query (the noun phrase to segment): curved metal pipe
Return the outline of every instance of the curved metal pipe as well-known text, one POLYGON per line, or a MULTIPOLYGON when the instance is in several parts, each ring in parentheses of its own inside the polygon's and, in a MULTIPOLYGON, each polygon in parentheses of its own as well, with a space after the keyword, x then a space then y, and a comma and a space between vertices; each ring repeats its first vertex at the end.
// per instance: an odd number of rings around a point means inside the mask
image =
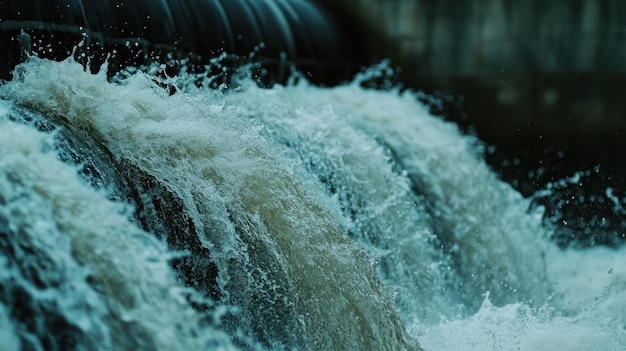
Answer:
POLYGON ((354 67, 355 54, 341 27, 318 5, 308 0, 138 0, 131 2, 122 0, 57 0, 49 1, 25 0, 0 1, 0 45, 3 49, 0 55, 0 79, 8 79, 14 66, 20 62, 25 50, 31 50, 41 57, 58 60, 67 58, 81 39, 85 39, 93 70, 97 70, 108 54, 112 70, 162 59, 168 52, 181 57, 195 57, 199 63, 207 63, 209 59, 224 53, 246 58, 253 52, 256 60, 269 62, 268 66, 278 66, 286 64, 311 67, 354 67), (23 45, 25 38, 30 38, 31 47, 23 45))

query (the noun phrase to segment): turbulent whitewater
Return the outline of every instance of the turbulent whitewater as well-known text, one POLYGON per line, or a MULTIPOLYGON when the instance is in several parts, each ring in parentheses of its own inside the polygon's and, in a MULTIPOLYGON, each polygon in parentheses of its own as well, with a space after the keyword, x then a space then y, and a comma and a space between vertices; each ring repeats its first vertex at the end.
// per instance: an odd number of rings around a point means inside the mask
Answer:
POLYGON ((626 248, 558 249, 550 239, 551 230, 542 224, 542 213, 489 170, 481 155, 481 143, 460 133, 456 126, 430 114, 411 92, 369 90, 361 87, 362 77, 336 88, 313 87, 300 78, 285 86, 262 89, 245 77, 222 89, 203 88, 195 76, 164 79, 139 72, 109 83, 104 71, 94 76, 72 61, 55 62, 33 58, 16 68, 14 80, 0 84, 0 339, 7 350, 479 350, 623 350, 626 346, 626 248))

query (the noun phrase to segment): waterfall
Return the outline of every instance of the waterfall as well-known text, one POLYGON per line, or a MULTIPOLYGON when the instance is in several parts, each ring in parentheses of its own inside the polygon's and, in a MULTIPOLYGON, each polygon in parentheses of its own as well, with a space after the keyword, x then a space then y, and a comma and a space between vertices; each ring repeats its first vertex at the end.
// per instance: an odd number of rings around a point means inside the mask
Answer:
POLYGON ((0 332, 10 349, 104 349, 409 350, 554 350, 621 350, 626 344, 626 275, 623 249, 560 250, 550 239, 551 230, 542 224, 542 212, 489 170, 482 158, 480 141, 462 134, 455 125, 430 114, 412 92, 361 88, 362 77, 336 88, 315 87, 301 79, 265 90, 246 77, 221 90, 198 87, 199 77, 183 75, 167 80, 139 72, 109 82, 105 69, 92 75, 70 59, 58 63, 33 57, 16 69, 15 79, 0 85, 0 260, 0 332))

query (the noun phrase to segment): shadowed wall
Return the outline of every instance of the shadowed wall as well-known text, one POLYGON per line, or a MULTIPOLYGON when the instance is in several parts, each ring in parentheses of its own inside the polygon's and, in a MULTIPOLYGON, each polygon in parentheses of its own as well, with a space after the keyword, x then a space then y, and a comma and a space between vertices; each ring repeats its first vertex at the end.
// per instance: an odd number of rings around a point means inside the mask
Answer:
POLYGON ((482 138, 495 143, 514 142, 540 136, 550 139, 568 138, 582 141, 608 136, 619 139, 626 123, 626 95, 623 88, 626 76, 626 2, 618 0, 558 0, 552 1, 530 0, 482 0, 470 1, 448 0, 349 0, 338 2, 326 0, 327 6, 355 20, 355 26, 368 46, 368 53, 372 59, 390 58, 393 65, 402 68, 402 80, 410 86, 428 91, 444 90, 455 96, 464 95, 464 110, 482 138))

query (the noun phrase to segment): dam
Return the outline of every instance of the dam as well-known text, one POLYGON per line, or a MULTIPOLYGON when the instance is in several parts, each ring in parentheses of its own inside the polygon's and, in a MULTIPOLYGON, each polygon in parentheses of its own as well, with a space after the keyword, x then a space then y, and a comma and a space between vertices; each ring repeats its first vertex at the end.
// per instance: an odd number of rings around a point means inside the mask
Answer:
POLYGON ((556 109, 576 90, 583 106, 588 93, 570 82, 595 82, 603 65, 610 76, 620 68, 609 65, 599 41, 619 40, 618 2, 594 2, 414 1, 200 0, 120 1, 1 2, 0 9, 0 337, 2 350, 311 350, 586 350, 621 351, 626 345, 625 198, 615 165, 620 151, 602 122, 582 133, 572 122, 553 130, 536 121, 541 106, 526 108, 536 97, 556 109), (574 46, 568 36, 578 28, 589 38, 583 57, 568 54, 574 46), (611 148, 604 159, 587 154, 582 139, 611 148), (526 84, 543 87, 538 81, 553 83, 551 92, 528 93, 526 84))

